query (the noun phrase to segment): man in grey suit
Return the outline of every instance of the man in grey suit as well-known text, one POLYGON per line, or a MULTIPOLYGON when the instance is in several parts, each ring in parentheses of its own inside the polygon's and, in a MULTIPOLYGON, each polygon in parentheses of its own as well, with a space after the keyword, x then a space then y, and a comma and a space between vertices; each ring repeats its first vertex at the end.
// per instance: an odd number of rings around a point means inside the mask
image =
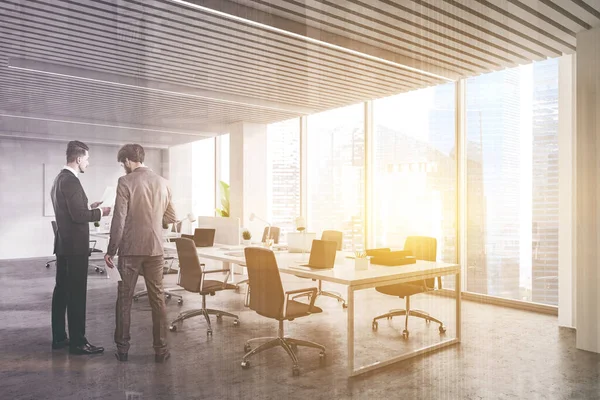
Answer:
POLYGON ((163 236, 163 224, 176 223, 176 217, 171 201, 171 192, 167 181, 143 164, 145 154, 141 145, 128 143, 119 150, 117 158, 124 168, 127 174, 119 179, 110 235, 110 240, 105 257, 108 268, 114 268, 113 258, 118 251, 118 269, 123 280, 118 285, 118 296, 116 306, 116 326, 114 338, 117 348, 116 356, 119 361, 127 361, 130 337, 130 316, 134 290, 140 271, 144 277, 152 310, 153 334, 153 342, 156 362, 163 362, 170 357, 166 342, 167 326, 165 305, 163 293, 163 267, 164 263, 163 236))

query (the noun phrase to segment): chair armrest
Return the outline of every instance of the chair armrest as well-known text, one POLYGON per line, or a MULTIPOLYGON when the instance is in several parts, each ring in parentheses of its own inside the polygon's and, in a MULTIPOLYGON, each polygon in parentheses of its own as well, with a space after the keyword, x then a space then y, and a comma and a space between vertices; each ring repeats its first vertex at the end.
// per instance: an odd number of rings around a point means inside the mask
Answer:
POLYGON ((202 275, 200 289, 202 292, 204 289, 204 279, 205 275, 213 273, 224 273, 226 272, 225 278, 222 283, 222 287, 224 290, 226 286, 230 276, 231 271, 228 269, 208 270, 204 270, 204 268, 202 271, 202 275))
POLYGON ((286 291, 285 294, 284 310, 283 315, 287 317, 287 309, 289 298, 291 295, 304 293, 311 293, 310 296, 309 312, 314 306, 314 305, 317 295, 317 288, 312 288, 298 289, 290 291, 286 291))

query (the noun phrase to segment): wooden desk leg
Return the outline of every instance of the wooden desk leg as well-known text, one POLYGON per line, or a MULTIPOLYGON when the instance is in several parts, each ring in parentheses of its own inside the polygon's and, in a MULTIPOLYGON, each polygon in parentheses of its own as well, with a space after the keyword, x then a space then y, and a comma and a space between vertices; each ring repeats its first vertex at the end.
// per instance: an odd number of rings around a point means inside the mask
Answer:
POLYGON ((461 273, 459 272, 455 275, 455 279, 456 311, 456 337, 459 343, 461 340, 461 324, 462 320, 461 311, 461 273))
POLYGON ((354 364, 355 360, 354 349, 354 315, 355 311, 354 306, 354 292, 353 288, 349 286, 347 292, 347 306, 348 304, 347 313, 347 358, 348 376, 352 376, 354 372, 354 364))

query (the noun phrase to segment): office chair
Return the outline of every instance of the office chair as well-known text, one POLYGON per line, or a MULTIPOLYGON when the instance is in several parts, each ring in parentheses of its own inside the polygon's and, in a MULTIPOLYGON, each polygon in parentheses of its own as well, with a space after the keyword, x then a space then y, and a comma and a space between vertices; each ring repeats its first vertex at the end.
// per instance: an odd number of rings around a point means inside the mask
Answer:
MULTIPOLYGON (((163 292, 166 298, 170 299, 174 297, 178 298, 177 303, 179 306, 183 305, 184 301, 182 296, 172 292, 182 290, 184 288, 176 287, 174 288, 164 288, 163 292)), ((169 274, 173 268, 173 264, 177 257, 169 255, 166 252, 164 259, 165 265, 169 265, 166 267, 166 271, 163 269, 164 274, 169 274)), ((134 301, 138 301, 142 297, 148 295, 147 289, 145 289, 134 293, 133 298, 134 301)), ((193 239, 193 235, 181 234, 180 237, 183 238, 193 239)), ((177 238, 167 238, 165 242, 176 242, 177 238)), ((142 275, 141 271, 139 275, 142 275)))
MULTIPOLYGON (((412 310, 410 307, 410 297, 416 294, 423 293, 428 291, 435 290, 435 280, 438 279, 438 288, 441 288, 441 277, 437 277, 428 279, 379 287, 375 287, 377 291, 384 294, 405 298, 406 309, 397 309, 391 310, 387 313, 374 318, 372 324, 372 328, 375 332, 378 328, 378 324, 377 320, 385 318, 390 320, 395 316, 405 316, 405 327, 402 334, 405 339, 409 338, 408 323, 408 317, 412 316, 424 319, 428 323, 432 321, 439 324, 439 331, 441 335, 447 330, 441 321, 431 316, 430 314, 420 310, 412 310)), ((437 241, 435 238, 422 236, 408 236, 405 242, 404 250, 410 250, 417 260, 436 261, 437 241)))
MULTIPOLYGON (((322 232, 321 240, 333 241, 337 243, 337 250, 342 250, 343 233, 339 231, 331 230, 327 230, 322 232)), ((345 300, 339 292, 322 291, 322 281, 317 279, 318 283, 318 289, 317 296, 325 296, 333 298, 338 300, 338 302, 342 302, 342 307, 347 309, 347 305, 345 300)), ((296 298, 301 297, 307 294, 303 294, 293 297, 296 298)))
POLYGON ((258 353, 280 345, 288 353, 293 363, 293 376, 299 375, 298 360, 294 352, 297 346, 304 346, 319 349, 320 360, 325 360, 325 347, 313 342, 291 338, 284 335, 284 321, 307 316, 311 314, 323 312, 313 304, 318 290, 314 288, 301 289, 284 292, 276 260, 273 251, 264 248, 254 247, 246 247, 245 252, 246 263, 249 279, 249 287, 253 290, 250 299, 250 308, 265 317, 274 319, 279 322, 278 336, 257 338, 246 341, 244 348, 245 354, 241 363, 242 369, 250 368, 249 358, 258 353), (305 292, 309 293, 310 304, 302 303, 289 298, 292 295, 305 292), (252 342, 264 342, 255 348, 251 348, 252 342))
POLYGON ((185 238, 181 238, 176 241, 176 244, 180 267, 178 279, 178 284, 187 291, 195 293, 199 293, 202 297, 202 308, 184 311, 173 321, 169 327, 170 331, 175 332, 184 320, 200 315, 204 316, 208 326, 207 335, 212 336, 212 327, 209 315, 216 315, 218 320, 225 316, 234 318, 234 325, 239 326, 239 316, 220 310, 206 309, 206 295, 214 295, 219 291, 236 288, 228 283, 230 269, 208 270, 204 270, 204 264, 200 264, 196 251, 196 247, 192 239, 185 238), (224 281, 206 279, 206 275, 214 273, 223 273, 227 272, 224 281))
MULTIPOLYGON (((262 239, 262 243, 266 242, 268 236, 272 239, 274 244, 278 244, 280 235, 280 227, 270 227, 270 236, 269 233, 269 228, 268 226, 264 228, 262 239)), ((236 292, 240 291, 239 290, 239 285, 248 283, 248 278, 236 282, 236 292)), ((245 305, 248 306, 248 301, 249 291, 247 291, 246 296, 245 305)))
POLYGON ((263 234, 261 242, 264 243, 267 241, 267 237, 268 235, 270 239, 272 239, 274 244, 278 244, 279 243, 280 233, 280 228, 278 227, 273 227, 275 226, 270 227, 270 236, 269 233, 269 228, 268 226, 264 228, 263 234))
MULTIPOLYGON (((90 245, 89 250, 89 256, 91 257, 92 253, 102 253, 102 251, 98 249, 95 248, 97 241, 95 240, 89 240, 90 245)), ((58 232, 58 227, 56 221, 51 221, 53 232, 55 239, 58 232)), ((95 272, 97 272, 101 274, 105 273, 105 269, 96 265, 94 265, 95 269, 95 272)), ((52 260, 51 260, 46 263, 46 268, 49 268, 52 262, 56 263, 56 258, 52 260)))

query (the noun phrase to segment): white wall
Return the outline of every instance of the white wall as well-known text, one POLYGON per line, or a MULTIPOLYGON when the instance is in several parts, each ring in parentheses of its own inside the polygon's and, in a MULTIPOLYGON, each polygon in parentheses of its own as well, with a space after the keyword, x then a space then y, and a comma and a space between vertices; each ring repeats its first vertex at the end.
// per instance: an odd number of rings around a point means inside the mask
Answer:
MULTIPOLYGON (((51 256, 53 252, 53 234, 51 226, 52 216, 44 216, 44 191, 50 192, 50 187, 44 187, 43 164, 47 164, 49 172, 55 175, 65 163, 66 142, 37 141, 1 138, 0 146, 0 259, 7 259, 51 256)), ((116 159, 119 146, 90 145, 90 166, 86 174, 80 174, 80 179, 90 202, 99 200, 107 186, 116 186, 117 180, 123 173, 116 159)), ((162 173, 162 150, 146 148, 146 164, 158 173, 162 173)))
POLYGON ((576 268, 575 272, 576 286, 576 348, 596 352, 600 352, 600 275, 599 267, 600 261, 600 226, 599 222, 600 208, 600 171, 598 167, 600 162, 600 82, 600 27, 577 34, 576 86, 577 90, 576 99, 576 180, 576 221, 575 233, 576 237, 576 268))

